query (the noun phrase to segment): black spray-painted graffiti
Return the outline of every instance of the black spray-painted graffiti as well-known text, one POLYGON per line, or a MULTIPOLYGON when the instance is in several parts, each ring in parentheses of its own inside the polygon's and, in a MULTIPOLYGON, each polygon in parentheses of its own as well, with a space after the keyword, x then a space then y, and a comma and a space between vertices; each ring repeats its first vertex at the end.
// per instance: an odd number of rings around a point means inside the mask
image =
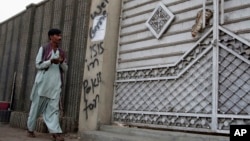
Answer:
POLYGON ((90 38, 93 39, 95 37, 96 33, 100 28, 103 23, 103 22, 106 18, 106 15, 102 15, 98 20, 97 24, 93 27, 90 27, 90 38))
POLYGON ((107 16, 105 15, 107 15, 106 12, 107 14, 105 7, 106 9, 107 5, 109 2, 108 0, 104 0, 100 5, 97 5, 97 10, 92 13, 91 16, 92 20, 96 19, 94 18, 96 17, 101 15, 101 16, 98 20, 98 21, 94 27, 90 27, 90 32, 89 34, 91 39, 93 39, 95 37, 96 33, 100 28, 107 16))
POLYGON ((100 42, 100 43, 92 45, 91 47, 90 45, 91 53, 91 58, 96 57, 98 55, 99 55, 103 54, 104 50, 103 46, 103 42, 100 42))
POLYGON ((99 86, 101 82, 101 72, 100 72, 96 74, 96 78, 92 78, 91 77, 90 82, 88 80, 84 80, 83 84, 84 88, 84 93, 89 94, 92 89, 92 93, 94 94, 95 92, 95 88, 99 86))
POLYGON ((95 98, 96 99, 93 99, 92 103, 89 103, 88 105, 88 100, 87 99, 83 100, 85 101, 85 106, 84 110, 86 113, 86 119, 88 119, 88 108, 90 110, 94 110, 92 109, 96 108, 97 104, 98 101, 99 103, 99 95, 97 94, 95 98))
POLYGON ((99 15, 106 15, 106 10, 105 9, 107 5, 109 2, 108 0, 104 0, 100 5, 97 5, 97 11, 93 11, 95 12, 92 14, 91 13, 91 17, 93 21, 95 17, 99 15))
MULTIPOLYGON (((84 110, 86 114, 86 119, 88 119, 88 111, 91 110, 95 109, 100 98, 99 94, 96 94, 95 88, 96 90, 100 85, 102 81, 101 72, 99 72, 94 75, 96 76, 94 76, 89 79, 85 79, 83 82, 84 96, 84 100, 85 106, 84 110), (89 100, 89 97, 86 97, 91 94, 95 95, 95 99, 91 100, 89 100)), ((99 42, 101 43, 97 43, 90 46, 90 59, 89 64, 87 58, 86 60, 86 64, 88 68, 88 71, 91 71, 92 68, 94 72, 95 71, 97 70, 99 65, 99 61, 98 57, 102 55, 104 53, 103 42, 99 42)))
MULTIPOLYGON (((89 72, 92 66, 92 69, 96 67, 97 66, 99 66, 99 60, 96 58, 86 66, 88 66, 88 70, 89 72)), ((87 61, 86 60, 86 62, 87 62, 87 61)))
POLYGON ((99 55, 103 54, 104 50, 103 46, 103 42, 100 42, 100 43, 92 45, 91 47, 90 45, 91 55, 91 59, 94 58, 93 61, 92 60, 89 64, 87 61, 86 59, 86 61, 88 69, 89 72, 92 67, 92 69, 95 68, 97 66, 99 66, 99 61, 97 57, 96 59, 97 55, 99 55))
POLYGON ((96 78, 92 78, 89 80, 84 80, 83 84, 84 92, 84 98, 85 106, 84 110, 86 114, 86 119, 88 119, 88 110, 92 110, 97 107, 97 102, 99 102, 99 94, 95 94, 95 88, 96 88, 100 85, 101 81, 101 72, 100 72, 96 74, 96 78), (89 103, 89 101, 87 97, 92 91, 92 94, 96 95, 95 99, 91 100, 93 101, 89 103))
MULTIPOLYGON (((90 46, 90 55, 89 59, 90 60, 86 59, 86 65, 88 69, 89 73, 90 72, 92 68, 92 71, 97 72, 92 78, 83 80, 84 98, 85 107, 84 110, 86 115, 86 119, 88 119, 88 112, 89 110, 93 110, 96 108, 100 98, 99 94, 96 93, 95 89, 96 89, 101 86, 100 85, 102 81, 101 72, 97 69, 99 69, 99 61, 98 57, 102 55, 104 51, 103 42, 99 42, 101 43, 97 43, 90 46), (91 98, 89 98, 94 96, 96 98, 92 99, 91 98), (94 94, 93 95, 93 96, 90 95, 94 94)), ((102 15, 101 16, 98 20, 96 25, 92 28, 91 26, 90 30, 90 36, 91 40, 94 36, 95 38, 96 33, 100 28, 102 25, 104 20, 105 20, 107 13, 105 9, 108 6, 106 5, 110 2, 107 0, 103 0, 103 2, 99 5, 97 6, 97 10, 92 13, 91 16, 92 20, 94 20, 96 16, 102 15)))

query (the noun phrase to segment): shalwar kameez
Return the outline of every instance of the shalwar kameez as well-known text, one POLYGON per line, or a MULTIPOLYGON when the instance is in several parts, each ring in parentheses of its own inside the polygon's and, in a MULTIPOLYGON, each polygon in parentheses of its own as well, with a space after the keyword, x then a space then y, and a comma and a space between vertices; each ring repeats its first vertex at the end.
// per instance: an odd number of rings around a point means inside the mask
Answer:
POLYGON ((52 133, 62 133, 62 130, 59 123, 59 107, 60 97, 62 82, 62 78, 61 73, 67 71, 68 66, 65 61, 61 63, 57 64, 55 64, 51 63, 51 59, 55 58, 59 58, 60 51, 58 48, 55 52, 49 44, 45 47, 40 47, 38 53, 36 57, 36 67, 38 71, 36 75, 35 81, 32 90, 31 94, 30 99, 32 102, 27 123, 28 131, 34 132, 33 131, 35 130, 36 122, 37 118, 42 114, 43 115, 43 119, 48 128, 49 132, 52 133), (45 54, 43 53, 46 51, 48 52, 45 54))

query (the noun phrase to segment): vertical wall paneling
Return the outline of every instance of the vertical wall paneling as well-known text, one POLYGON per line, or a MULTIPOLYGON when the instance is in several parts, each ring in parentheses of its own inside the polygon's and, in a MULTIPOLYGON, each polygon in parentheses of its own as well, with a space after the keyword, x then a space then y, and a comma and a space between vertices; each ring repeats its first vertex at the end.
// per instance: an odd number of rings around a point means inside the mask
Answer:
POLYGON ((25 102, 25 98, 29 97, 27 95, 26 97, 25 91, 26 93, 25 88, 27 85, 28 81, 27 77, 23 77, 26 76, 32 76, 27 73, 29 67, 27 67, 28 65, 29 60, 29 56, 31 56, 30 52, 32 44, 31 43, 33 36, 32 36, 34 24, 34 18, 33 18, 35 14, 35 5, 29 5, 31 6, 27 6, 27 10, 20 16, 21 18, 20 29, 19 38, 20 42, 18 45, 20 49, 19 48, 19 53, 17 61, 17 76, 15 89, 14 98, 14 109, 18 110, 16 111, 21 111, 24 109, 25 103, 29 103, 29 101, 27 99, 25 102))
MULTIPOLYGON (((0 68, 3 68, 4 58, 5 46, 6 40, 7 24, 5 23, 3 25, 2 23, 0 27, 1 27, 0 42, 0 68)), ((2 77, 3 77, 2 75, 3 69, 0 69, 0 84, 2 84, 2 79, 3 81, 2 77)), ((1 87, 2 86, 4 85, 0 85, 0 92, 1 91, 3 91, 4 87, 1 87)), ((0 97, 0 100, 3 100, 3 93, 0 97)))
POLYGON ((67 89, 66 94, 67 92, 67 94, 65 99, 69 106, 65 107, 66 113, 68 116, 73 117, 78 120, 78 114, 79 112, 82 84, 83 73, 85 60, 85 55, 87 39, 87 35, 88 35, 87 31, 88 27, 87 28, 89 16, 89 9, 91 1, 89 0, 81 1, 79 0, 75 2, 74 23, 72 31, 72 41, 69 47, 70 49, 73 45, 74 47, 69 52, 69 56, 70 56, 69 60, 71 69, 67 78, 67 81, 71 84, 74 89, 67 89))
POLYGON ((4 46, 3 47, 5 48, 3 57, 3 61, 2 68, 1 77, 2 79, 0 81, 1 81, 0 85, 2 93, 3 93, 5 94, 0 96, 2 96, 2 100, 4 101, 6 101, 4 100, 9 101, 6 99, 9 94, 7 93, 10 88, 8 85, 9 68, 9 62, 11 58, 10 59, 11 48, 12 42, 11 44, 12 37, 14 20, 7 22, 6 42, 4 46))
MULTIPOLYGON (((25 86, 23 86, 24 90, 24 91, 25 103, 30 103, 30 99, 29 98, 33 84, 35 77, 36 70, 35 65, 35 61, 36 55, 40 46, 45 43, 42 42, 42 33, 44 18, 44 4, 39 4, 41 5, 37 5, 36 8, 34 16, 34 20, 33 29, 31 35, 33 35, 28 37, 31 38, 31 45, 29 49, 28 55, 27 62, 27 68, 25 74, 25 76, 27 80, 25 86)), ((30 106, 29 104, 25 104, 25 112, 26 110, 28 113, 30 106)))

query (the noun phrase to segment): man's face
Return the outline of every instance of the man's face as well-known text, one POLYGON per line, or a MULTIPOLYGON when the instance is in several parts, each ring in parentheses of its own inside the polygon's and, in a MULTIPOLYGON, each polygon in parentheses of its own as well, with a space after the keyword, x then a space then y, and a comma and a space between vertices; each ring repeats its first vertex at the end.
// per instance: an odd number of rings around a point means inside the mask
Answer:
POLYGON ((51 35, 50 38, 50 40, 54 43, 58 45, 61 41, 62 35, 60 34, 54 34, 56 35, 51 35))

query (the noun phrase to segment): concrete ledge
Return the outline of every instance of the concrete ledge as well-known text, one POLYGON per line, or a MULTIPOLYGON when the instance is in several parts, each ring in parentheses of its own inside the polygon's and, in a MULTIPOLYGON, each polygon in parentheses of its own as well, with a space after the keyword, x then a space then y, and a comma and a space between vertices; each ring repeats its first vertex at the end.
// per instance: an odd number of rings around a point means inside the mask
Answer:
POLYGON ((81 137, 80 141, 153 141, 151 140, 146 139, 148 138, 143 137, 133 136, 129 136, 125 134, 117 134, 109 132, 99 131, 87 131, 85 132, 80 135, 81 137))
POLYGON ((146 129, 138 128, 127 127, 113 126, 105 125, 100 127, 100 131, 87 131, 81 134, 81 141, 133 141, 229 141, 229 136, 209 135, 193 133, 182 132, 168 131, 162 131, 146 129))

